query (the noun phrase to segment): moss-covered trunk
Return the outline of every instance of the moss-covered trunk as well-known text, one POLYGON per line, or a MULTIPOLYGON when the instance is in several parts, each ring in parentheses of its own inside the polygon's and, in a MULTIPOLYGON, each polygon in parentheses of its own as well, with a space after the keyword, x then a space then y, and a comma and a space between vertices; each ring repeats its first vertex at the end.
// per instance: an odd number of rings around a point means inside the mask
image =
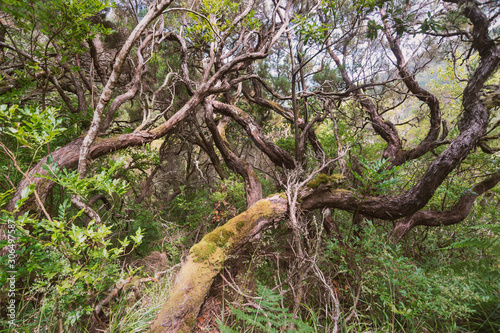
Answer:
POLYGON ((191 332, 198 313, 215 277, 221 270, 227 257, 258 233, 275 221, 282 218, 287 210, 287 199, 282 195, 276 195, 260 200, 243 213, 230 220, 224 225, 204 236, 202 240, 191 248, 189 256, 178 274, 171 293, 151 326, 151 332, 191 332))

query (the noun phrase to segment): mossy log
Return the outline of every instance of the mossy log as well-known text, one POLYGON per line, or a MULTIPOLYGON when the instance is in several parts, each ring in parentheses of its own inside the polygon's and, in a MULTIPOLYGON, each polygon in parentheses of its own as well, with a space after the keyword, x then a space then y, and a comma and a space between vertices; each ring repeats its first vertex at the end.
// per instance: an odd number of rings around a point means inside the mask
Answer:
POLYGON ((287 210, 287 199, 281 195, 277 194, 257 202, 246 211, 230 220, 224 225, 204 236, 202 240, 191 248, 190 253, 177 276, 172 291, 151 326, 151 332, 192 332, 195 320, 215 277, 221 270, 227 257, 233 253, 250 239, 272 223, 284 217, 287 210))

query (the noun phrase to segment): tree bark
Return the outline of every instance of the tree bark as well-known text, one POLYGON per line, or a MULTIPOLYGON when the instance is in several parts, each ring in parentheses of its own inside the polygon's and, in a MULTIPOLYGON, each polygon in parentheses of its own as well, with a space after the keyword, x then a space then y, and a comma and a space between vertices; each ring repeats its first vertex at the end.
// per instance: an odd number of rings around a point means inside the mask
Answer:
POLYGON ((453 225, 461 222, 468 216, 476 199, 481 195, 495 186, 500 182, 500 172, 471 187, 470 191, 465 192, 455 205, 450 209, 446 211, 420 211, 410 216, 399 221, 395 224, 391 234, 391 239, 398 240, 405 236, 409 231, 415 227, 420 225, 433 227, 453 225))
POLYGON ((87 169, 87 159, 90 153, 91 146, 97 136, 104 110, 113 96, 114 89, 119 77, 126 58, 133 45, 148 25, 155 19, 171 4, 173 0, 160 0, 159 2, 152 5, 143 19, 139 22, 130 35, 116 57, 115 63, 113 65, 113 69, 102 92, 98 103, 95 109, 91 125, 81 145, 78 166, 78 171, 81 177, 85 176, 87 169))
MULTIPOLYGON (((431 150, 439 136, 441 125, 441 113, 439 101, 436 96, 421 87, 409 70, 401 48, 399 38, 392 35, 387 19, 384 19, 384 32, 393 53, 397 60, 396 64, 399 74, 409 91, 422 102, 426 104, 430 111, 430 126, 426 137, 414 148, 395 155, 393 161, 393 165, 401 165, 407 161, 415 159, 420 157, 431 150)), ((385 16, 385 11, 381 10, 382 16, 385 16)))
POLYGON ((207 99, 204 104, 205 108, 205 120, 217 147, 221 153, 227 165, 236 172, 243 177, 245 184, 245 188, 247 204, 247 207, 249 207, 262 198, 262 186, 259 179, 256 174, 252 165, 246 161, 238 157, 231 149, 228 141, 225 136, 225 127, 229 118, 225 119, 221 119, 218 126, 215 124, 213 112, 213 105, 214 101, 207 99))
POLYGON ((235 106, 223 103, 218 101, 214 101, 213 106, 216 111, 222 114, 233 118, 238 124, 244 128, 248 135, 260 150, 268 156, 275 165, 289 169, 295 168, 295 163, 291 155, 279 147, 270 140, 265 137, 261 128, 253 118, 242 110, 235 106))
POLYGON ((126 102, 134 98, 139 90, 141 83, 141 79, 145 71, 145 62, 143 57, 142 52, 153 38, 155 38, 151 32, 141 43, 136 52, 137 58, 137 63, 133 79, 129 88, 123 93, 117 96, 113 101, 107 111, 105 118, 102 120, 99 131, 104 132, 110 127, 113 119, 117 110, 126 102))

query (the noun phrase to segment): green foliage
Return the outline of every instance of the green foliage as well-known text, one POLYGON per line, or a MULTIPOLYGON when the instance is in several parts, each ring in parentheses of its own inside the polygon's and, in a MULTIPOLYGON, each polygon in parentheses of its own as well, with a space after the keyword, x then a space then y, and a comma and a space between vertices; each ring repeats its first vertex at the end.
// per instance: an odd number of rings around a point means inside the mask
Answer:
POLYGON ((230 327, 219 321, 219 328, 222 333, 232 333, 241 332, 251 328, 254 332, 270 332, 274 333, 290 331, 290 328, 294 325, 294 332, 316 332, 309 324, 299 319, 294 319, 292 314, 287 308, 283 308, 281 304, 283 297, 274 291, 258 283, 257 288, 257 296, 255 300, 255 307, 246 307, 242 309, 231 308, 231 312, 236 316, 236 323, 232 324, 230 327))
MULTIPOLYGON (((123 275, 118 260, 130 245, 136 246, 142 242, 142 233, 140 227, 134 234, 122 239, 113 239, 113 232, 110 226, 103 223, 98 225, 92 220, 81 224, 83 211, 74 211, 68 197, 54 207, 56 214, 49 214, 46 209, 41 218, 27 213, 20 215, 19 210, 30 196, 37 190, 34 183, 26 187, 12 212, 0 210, 0 221, 3 228, 7 226, 11 236, 8 240, 2 240, 0 247, 15 251, 17 258, 15 262, 16 280, 19 287, 17 294, 23 294, 23 303, 18 304, 16 320, 20 327, 26 324, 25 320, 29 317, 35 320, 26 327, 31 331, 43 323, 49 327, 57 324, 67 329, 78 326, 83 318, 93 312, 93 305, 102 297, 103 293, 123 275)), ((42 145, 50 143, 66 129, 60 127, 62 120, 57 117, 57 110, 53 108, 40 109, 27 107, 21 108, 15 105, 9 108, 0 106, 0 115, 3 128, 15 142, 13 146, 21 146, 35 156, 42 145)), ((52 156, 48 156, 44 169, 50 173, 42 177, 55 182, 72 193, 80 195, 85 199, 93 192, 103 192, 109 195, 121 196, 128 190, 123 182, 113 178, 119 168, 123 167, 123 159, 110 162, 107 169, 88 178, 80 179, 76 172, 61 170, 53 160, 52 156)), ((7 267, 10 263, 8 255, 0 259, 0 267, 7 267)), ((2 287, 6 285, 7 273, 3 268, 0 283, 2 287)), ((0 198, 5 203, 11 190, 0 194, 0 198)), ((12 163, 20 164, 13 153, 9 155, 12 163)), ((26 164, 22 164, 18 167, 27 168, 26 164)))
POLYGON ((43 166, 43 169, 49 172, 49 175, 38 175, 38 176, 52 181, 62 186, 67 189, 72 193, 88 199, 89 196, 94 192, 104 192, 111 196, 116 195, 121 196, 125 194, 129 188, 127 183, 125 181, 118 179, 112 179, 113 175, 125 164, 125 158, 121 157, 117 161, 109 160, 109 168, 108 168, 90 177, 80 179, 77 170, 69 171, 65 169, 61 170, 57 164, 53 162, 53 158, 49 155, 47 159, 47 164, 43 166))
POLYGON ((221 16, 228 11, 232 13, 236 13, 240 5, 241 4, 237 2, 233 2, 229 0, 202 0, 201 2, 202 14, 209 15, 217 16, 221 16))
POLYGON ((279 147, 288 152, 288 153, 293 155, 294 154, 295 146, 295 141, 293 136, 290 136, 286 137, 282 137, 277 140, 276 143, 279 147))
MULTIPOLYGON (((1 220, 2 224, 15 224, 16 228, 18 262, 16 263, 17 279, 27 283, 23 293, 42 300, 38 315, 40 320, 55 315, 64 319, 64 327, 73 327, 82 316, 90 314, 93 310, 92 305, 96 298, 120 277, 122 273, 117 260, 131 242, 127 236, 120 241, 121 245, 115 247, 111 242, 110 238, 112 231, 107 225, 97 225, 92 221, 83 227, 77 226, 74 221, 80 216, 82 211, 74 215, 69 213, 69 202, 64 202, 59 208, 57 217, 49 219, 34 219, 26 214, 16 218, 11 214, 4 211, 1 220)), ((142 236, 140 229, 136 234, 130 237, 135 244, 140 244, 142 236)), ((2 275, 0 283, 5 286, 6 276, 2 275)), ((0 263, 4 268, 7 257, 3 257, 0 263)), ((2 248, 7 244, 2 244, 2 248)))
POLYGON ((367 32, 366 34, 368 39, 376 39, 378 36, 378 31, 383 29, 383 26, 379 24, 374 20, 369 20, 367 24, 367 32))
POLYGON ((127 206, 129 212, 135 212, 129 216, 121 216, 112 223, 116 238, 120 238, 140 231, 142 238, 142 243, 136 244, 133 254, 140 256, 144 256, 153 251, 159 251, 169 253, 175 258, 180 255, 179 248, 179 241, 174 239, 164 242, 160 242, 166 234, 177 232, 178 228, 176 225, 170 225, 161 223, 161 218, 154 209, 146 209, 143 205, 139 205, 126 201, 125 205, 127 206))
MULTIPOLYGON (((345 276, 358 276, 361 290, 360 300, 363 304, 360 310, 366 317, 370 326, 380 331, 395 330, 408 332, 439 331, 465 321, 471 323, 476 316, 483 319, 478 320, 479 325, 486 323, 491 325, 487 318, 496 310, 494 304, 498 304, 500 293, 500 272, 494 261, 484 260, 473 264, 467 259, 461 260, 455 259, 449 264, 444 263, 443 258, 451 255, 450 251, 443 254, 442 250, 425 258, 426 262, 420 262, 406 255, 403 244, 391 244, 386 242, 387 234, 376 228, 368 221, 363 230, 363 237, 351 239, 349 246, 340 241, 328 241, 325 253, 325 264, 338 261, 341 274, 345 276)), ((490 243, 483 238, 479 243, 485 245, 490 243)), ((451 248, 462 246, 462 242, 454 244, 451 248)), ((357 324, 362 325, 363 320, 357 324)))
POLYGON ((303 39, 305 46, 311 41, 311 45, 316 45, 313 43, 324 43, 325 37, 332 28, 334 24, 322 24, 312 17, 317 14, 312 12, 305 14, 295 14, 293 21, 297 26, 297 33, 300 34, 303 39))
POLYGON ((190 226, 195 227, 205 221, 205 218, 211 213, 211 207, 209 207, 207 198, 209 197, 208 189, 200 189, 194 192, 184 186, 180 186, 181 193, 177 196, 175 198, 169 206, 170 207, 168 214, 177 222, 190 226))
MULTIPOLYGON (((432 71, 431 74, 437 75, 437 78, 431 80, 427 85, 433 92, 442 96, 442 103, 443 113, 451 120, 458 117, 461 110, 461 96, 462 92, 465 87, 465 82, 457 80, 467 77, 467 68, 465 65, 461 66, 455 65, 447 61, 443 66, 438 66, 437 69, 432 71)), ((472 59, 470 60, 474 61, 476 60, 472 59)))
POLYGON ((335 91, 341 89, 345 89, 345 83, 341 77, 339 69, 328 66, 322 71, 315 73, 312 77, 313 81, 322 87, 324 91, 335 91))
MULTIPOLYGON (((11 149, 11 154, 15 155, 19 165, 28 165, 37 161, 44 152, 41 147, 61 138, 66 129, 63 125, 64 118, 60 116, 58 109, 50 107, 42 110, 37 106, 33 106, 25 105, 21 107, 15 104, 8 106, 4 104, 0 104, 0 138, 1 142, 11 149)), ((22 176, 19 172, 12 172, 17 169, 11 158, 4 158, 0 159, 0 171, 6 175, 10 175, 8 182, 2 183, 4 188, 20 180, 22 176)), ((2 177, 2 182, 6 179, 2 177)))
POLYGON ((399 180, 397 176, 398 171, 401 169, 401 166, 389 168, 390 164, 389 159, 383 159, 370 162, 360 158, 359 162, 363 167, 362 174, 359 174, 353 170, 352 171, 353 176, 362 184, 361 192, 365 194, 375 194, 388 193, 399 185, 399 180))
MULTIPOLYGON (((408 12, 404 5, 395 1, 368 0, 358 2, 358 11, 370 13, 382 9, 386 12, 382 19, 390 22, 398 37, 400 37, 405 33, 415 34, 420 33, 426 33, 430 31, 437 32, 441 29, 441 22, 435 19, 434 15, 428 10, 426 18, 420 21, 416 19, 416 14, 414 13, 408 12)), ((377 38, 379 31, 383 33, 384 29, 383 22, 377 19, 369 19, 367 23, 366 37, 373 40, 377 38)))
MULTIPOLYGON (((321 143, 327 157, 334 159, 337 155, 337 140, 335 136, 335 125, 334 121, 330 119, 327 119, 317 128, 316 133, 320 142, 321 143)), ((337 120, 338 133, 343 147, 347 147, 357 143, 358 142, 362 142, 363 140, 359 133, 356 133, 353 126, 349 126, 348 122, 337 120)), ((351 110, 344 110, 351 113, 351 110)))
POLYGON ((17 105, 13 105, 9 107, 6 105, 0 105, 0 124, 7 127, 6 134, 16 139, 23 146, 29 148, 34 151, 39 147, 54 140, 56 137, 61 135, 66 129, 61 126, 63 119, 58 114, 58 110, 52 107, 47 108, 43 110, 38 107, 25 106, 21 108, 17 105))
MULTIPOLYGON (((232 31, 236 29, 232 20, 237 13, 240 6, 240 2, 236 2, 229 0, 202 0, 199 13, 192 12, 188 12, 187 16, 191 19, 192 23, 186 29, 187 35, 195 47, 200 47, 216 40, 220 37, 220 33, 232 31)), ((251 10, 243 19, 241 25, 250 30, 258 29, 262 24, 255 16, 255 11, 251 10)))
MULTIPOLYGON (((108 1, 94 0, 59 0, 41 1, 13 0, 4 0, 2 10, 16 19, 18 25, 26 31, 32 31, 35 27, 48 37, 52 42, 64 46, 68 53, 82 53, 85 49, 82 48, 81 43, 87 39, 92 39, 97 33, 104 34, 110 33, 110 30, 100 25, 92 24, 89 19, 111 5, 108 1), (54 19, 54 13, 57 13, 57 19, 54 19)), ((46 51, 41 48, 38 52, 40 57, 46 57, 46 51)), ((33 69, 37 70, 38 63, 35 63, 33 69)))
POLYGON ((481 225, 471 226, 466 228, 467 234, 473 235, 463 239, 459 241, 455 242, 448 247, 450 249, 454 249, 473 248, 479 250, 485 254, 483 255, 490 255, 494 257, 500 257, 500 224, 488 224, 486 225, 481 225))
POLYGON ((151 323, 155 318, 157 312, 163 304, 159 303, 154 306, 147 304, 147 300, 143 299, 137 301, 131 306, 129 306, 130 300, 122 297, 116 305, 113 306, 109 326, 106 332, 113 333, 120 333, 124 332, 133 333, 146 332, 149 330, 151 323))
POLYGON ((436 190, 435 194, 429 202, 427 206, 434 210, 440 210, 448 208, 453 205, 459 200, 462 195, 465 195, 470 192, 470 182, 464 179, 456 178, 453 175, 446 181, 436 190))
POLYGON ((109 321, 107 328, 107 333, 132 333, 147 332, 159 309, 161 308, 168 296, 174 280, 176 271, 174 270, 165 274, 156 282, 149 284, 141 284, 135 288, 131 288, 123 293, 120 298, 116 299, 111 305, 108 317, 109 321))
POLYGON ((439 32, 437 31, 441 29, 441 23, 435 20, 430 12, 427 12, 427 16, 421 24, 419 32, 424 33, 425 33, 432 30, 434 32, 439 32))
MULTIPOLYGON (((195 234, 191 233, 189 236, 181 237, 171 244, 166 245, 173 254, 180 252, 178 241, 185 247, 189 248, 200 239, 199 235, 201 235, 217 226, 222 225, 242 211, 246 208, 246 200, 244 186, 242 179, 237 175, 234 174, 223 181, 220 181, 216 187, 211 190, 205 187, 191 188, 180 186, 180 194, 175 197, 164 212, 160 213, 163 219, 169 221, 171 225, 184 230, 180 231, 171 231, 187 234, 192 230, 201 230, 195 234)), ((152 232, 150 226, 146 226, 148 232, 152 232)))
POLYGON ((211 201, 215 203, 223 201, 229 202, 233 204, 235 208, 237 213, 241 212, 242 210, 246 208, 246 200, 245 193, 244 184, 240 176, 233 174, 231 174, 228 178, 221 182, 218 189, 212 193, 210 197, 211 201))

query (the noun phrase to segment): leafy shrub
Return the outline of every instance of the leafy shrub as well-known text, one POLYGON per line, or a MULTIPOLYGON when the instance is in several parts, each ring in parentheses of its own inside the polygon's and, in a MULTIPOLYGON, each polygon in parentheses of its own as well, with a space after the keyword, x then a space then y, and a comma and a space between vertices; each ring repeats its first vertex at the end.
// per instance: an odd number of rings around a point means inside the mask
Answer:
MULTIPOLYGON (((31 331, 38 327, 62 327, 68 331, 79 326, 81 319, 93 312, 94 307, 105 291, 123 275, 118 259, 132 243, 140 244, 142 240, 141 230, 123 239, 113 239, 112 228, 105 223, 99 224, 94 220, 85 223, 82 217, 83 210, 77 211, 70 206, 69 194, 75 194, 85 200, 94 192, 103 192, 111 196, 122 196, 127 190, 127 185, 112 177, 123 164, 122 160, 112 163, 108 169, 87 178, 80 179, 77 173, 60 169, 50 156, 44 169, 49 173, 43 177, 54 182, 67 190, 66 197, 55 207, 56 213, 51 216, 47 211, 40 217, 19 211, 29 196, 34 194, 37 189, 33 183, 25 189, 20 200, 16 204, 13 212, 0 210, 0 223, 8 227, 10 237, 0 243, 0 250, 6 248, 17 256, 12 268, 9 255, 1 256, 0 261, 1 272, 0 279, 0 288, 7 284, 7 272, 3 267, 11 267, 15 272, 16 285, 20 288, 15 292, 17 298, 22 292, 23 298, 17 304, 17 325, 31 331)), ((21 109, 15 105, 8 108, 0 105, 0 115, 2 122, 6 119, 15 120, 9 125, 5 124, 6 132, 21 145, 35 156, 40 147, 51 142, 64 131, 56 109, 48 108, 43 111, 37 108, 25 107, 21 109)), ((2 144, 3 149, 15 164, 19 165, 14 153, 6 146, 2 144)), ((0 194, 1 203, 6 203, 11 191, 0 194)))
POLYGON ((353 176, 360 182, 362 187, 361 191, 366 194, 375 194, 388 193, 399 185, 399 179, 397 174, 401 167, 395 167, 389 168, 390 164, 389 159, 382 159, 370 162, 360 158, 359 162, 363 168, 361 175, 352 170, 353 176))
POLYGON ((354 238, 348 247, 344 242, 328 241, 324 258, 339 263, 339 271, 350 276, 359 276, 358 282, 361 286, 360 300, 362 304, 360 311, 367 316, 369 324, 373 327, 384 331, 390 329, 407 331, 436 330, 441 331, 456 324, 469 321, 479 314, 479 310, 483 308, 482 324, 495 309, 494 304, 498 304, 500 292, 500 271, 489 262, 471 263, 456 260, 448 265, 438 258, 439 265, 432 265, 433 261, 421 263, 405 255, 403 245, 386 243, 387 233, 377 230, 371 222, 367 222, 362 238, 354 238))

